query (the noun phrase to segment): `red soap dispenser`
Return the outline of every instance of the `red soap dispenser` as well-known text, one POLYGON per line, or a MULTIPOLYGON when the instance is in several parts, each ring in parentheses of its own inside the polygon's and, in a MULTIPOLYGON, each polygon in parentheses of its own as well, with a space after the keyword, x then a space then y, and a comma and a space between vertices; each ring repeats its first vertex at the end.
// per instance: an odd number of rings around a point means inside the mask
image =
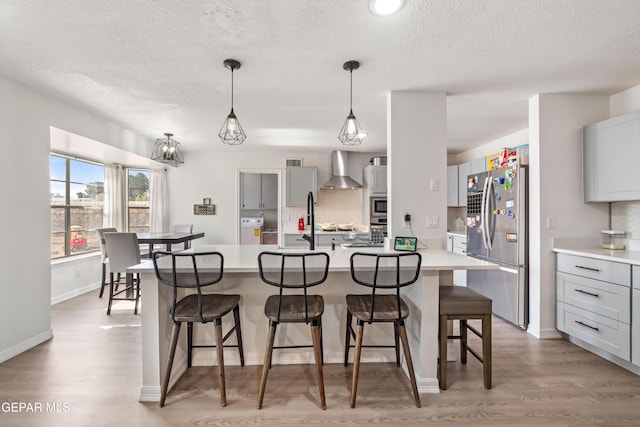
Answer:
POLYGON ((298 231, 303 231, 305 230, 305 226, 303 217, 301 215, 298 220, 298 231))

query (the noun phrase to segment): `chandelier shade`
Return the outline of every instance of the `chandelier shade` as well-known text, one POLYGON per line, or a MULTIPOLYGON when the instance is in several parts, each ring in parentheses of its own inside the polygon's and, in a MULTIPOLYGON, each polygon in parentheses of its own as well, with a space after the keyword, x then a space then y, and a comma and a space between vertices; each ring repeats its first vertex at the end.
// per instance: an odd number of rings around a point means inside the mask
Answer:
POLYGON ((151 157, 152 160, 158 161, 164 163, 184 163, 183 153, 179 142, 172 138, 173 134, 171 133, 164 133, 165 137, 156 139, 153 151, 151 157))
POLYGON ((238 69, 242 66, 239 61, 232 59, 226 59, 223 63, 225 67, 231 70, 231 111, 223 123, 218 135, 223 143, 230 145, 241 145, 246 139, 246 135, 237 117, 234 112, 233 98, 234 92, 234 83, 233 74, 234 70, 238 69))
POLYGON ((350 111, 344 123, 338 136, 339 141, 344 145, 358 145, 362 143, 367 134, 361 126, 353 112, 352 105, 352 90, 353 86, 352 81, 352 71, 359 68, 359 61, 349 61, 343 64, 343 69, 344 69, 350 72, 350 111))

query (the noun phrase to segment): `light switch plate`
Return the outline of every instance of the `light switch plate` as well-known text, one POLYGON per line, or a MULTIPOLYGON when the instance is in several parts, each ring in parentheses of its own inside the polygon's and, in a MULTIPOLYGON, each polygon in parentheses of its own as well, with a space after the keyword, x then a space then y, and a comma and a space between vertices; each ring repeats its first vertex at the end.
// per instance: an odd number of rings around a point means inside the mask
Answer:
POLYGON ((439 217, 436 215, 429 215, 431 216, 427 216, 427 227, 430 228, 438 228, 439 226, 439 217))

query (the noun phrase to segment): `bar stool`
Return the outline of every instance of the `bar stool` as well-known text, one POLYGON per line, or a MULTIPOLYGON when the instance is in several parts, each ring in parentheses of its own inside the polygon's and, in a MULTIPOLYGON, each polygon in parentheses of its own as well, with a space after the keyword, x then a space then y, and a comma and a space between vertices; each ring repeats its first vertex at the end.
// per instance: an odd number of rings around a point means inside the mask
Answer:
POLYGON ((400 288, 410 285, 416 282, 419 276, 421 261, 421 255, 416 253, 388 254, 354 253, 351 257, 350 262, 351 274, 353 281, 361 285, 371 288, 371 294, 355 295, 350 294, 346 296, 347 311, 344 366, 348 366, 348 357, 351 337, 355 338, 355 350, 350 405, 353 409, 355 405, 364 329, 364 323, 383 322, 392 322, 394 326, 395 346, 371 345, 364 347, 382 347, 395 348, 396 358, 396 365, 400 367, 399 346, 399 338, 401 340, 416 406, 421 407, 404 321, 409 316, 409 308, 400 295, 400 288), (357 320, 357 333, 353 331, 352 322, 354 316, 357 320), (394 294, 377 294, 379 290, 385 291, 395 290, 394 294))
MULTIPOLYGON (((101 277, 101 287, 99 295, 99 298, 102 298, 104 289, 108 284, 106 274, 106 267, 109 263, 108 252, 106 248, 106 244, 104 238, 104 233, 111 232, 117 232, 117 228, 97 228, 96 231, 98 238, 99 245, 101 252, 101 267, 102 272, 101 277)), ((120 278, 119 276, 116 282, 119 282, 120 278)))
POLYGON ((261 252, 258 257, 260 279, 265 283, 279 288, 279 294, 269 296, 266 301, 264 309, 265 314, 269 321, 269 331, 261 380, 257 407, 261 410, 269 370, 271 366, 273 349, 310 347, 314 347, 315 361, 317 370, 320 401, 322 409, 326 409, 326 404, 322 366, 323 361, 322 350, 322 325, 321 318, 324 311, 324 298, 320 295, 307 295, 307 288, 319 285, 325 281, 328 275, 329 255, 323 252, 295 253, 261 252), (313 345, 281 346, 274 346, 274 340, 277 326, 281 323, 305 323, 311 326, 313 345), (285 289, 291 292, 299 291, 295 294, 282 294, 285 289))
MULTIPOLYGON (((242 367, 244 364, 244 359, 242 343, 239 308, 240 295, 224 294, 202 294, 203 288, 219 283, 222 279, 224 262, 222 254, 218 252, 208 252, 189 254, 160 251, 153 253, 152 258, 156 275, 160 283, 172 286, 173 290, 173 301, 170 313, 173 323, 170 344, 161 392, 160 407, 164 406, 172 367, 182 322, 188 322, 189 336, 192 332, 191 326, 195 322, 204 323, 213 322, 216 336, 216 345, 206 347, 215 347, 217 351, 218 372, 219 376, 221 406, 226 406, 226 391, 224 367, 224 347, 238 348, 242 367), (222 317, 233 311, 234 327, 223 337, 222 324, 222 317), (159 268, 158 263, 158 257, 171 256, 171 268, 159 268), (178 300, 177 293, 180 288, 195 289, 196 293, 190 294, 178 300), (223 345, 226 340, 236 331, 237 345, 223 345)), ((190 361, 193 347, 192 337, 188 336, 188 356, 190 361)))
POLYGON ((438 337, 439 343, 438 376, 440 389, 447 390, 447 339, 460 339, 460 358, 462 365, 467 363, 467 350, 483 364, 484 387, 490 390, 492 385, 491 323, 492 309, 492 299, 466 287, 456 286, 440 286, 439 291, 439 332, 438 337), (482 339, 482 356, 475 350, 467 345, 467 329, 482 339), (460 320, 460 335, 449 336, 447 330, 447 320, 460 320), (467 320, 478 319, 482 321, 481 332, 467 323, 467 320))
POLYGON ((140 274, 126 273, 126 268, 140 263, 141 259, 139 246, 136 233, 120 232, 105 232, 104 234, 106 249, 109 255, 110 283, 109 301, 107 311, 108 316, 111 312, 112 302, 116 300, 122 300, 135 301, 134 310, 134 314, 137 314, 140 297, 140 274), (113 276, 117 274, 119 279, 121 273, 125 273, 126 284, 124 289, 116 291, 119 280, 115 280, 113 276), (121 293, 125 293, 125 297, 118 297, 121 293))

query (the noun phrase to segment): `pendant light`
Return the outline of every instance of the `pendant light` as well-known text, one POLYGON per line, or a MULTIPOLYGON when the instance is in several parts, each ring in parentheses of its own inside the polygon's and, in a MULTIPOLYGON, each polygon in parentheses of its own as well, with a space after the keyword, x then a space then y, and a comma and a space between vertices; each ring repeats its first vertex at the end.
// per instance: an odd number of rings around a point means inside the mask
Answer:
POLYGON ((164 163, 184 163, 182 151, 180 147, 180 143, 170 137, 174 135, 171 133, 164 133, 165 138, 156 139, 154 149, 152 153, 151 159, 157 161, 164 163))
POLYGON ((226 59, 223 63, 225 67, 231 70, 231 110, 218 134, 223 143, 231 145, 240 145, 245 141, 246 135, 239 122, 234 112, 233 105, 233 72, 241 67, 241 63, 239 61, 232 59, 226 59))
POLYGON ((343 64, 343 69, 350 72, 350 112, 339 134, 338 138, 342 143, 344 145, 356 145, 361 144, 363 140, 368 134, 363 130, 355 116, 352 109, 352 71, 358 69, 360 65, 358 61, 351 60, 343 64))

